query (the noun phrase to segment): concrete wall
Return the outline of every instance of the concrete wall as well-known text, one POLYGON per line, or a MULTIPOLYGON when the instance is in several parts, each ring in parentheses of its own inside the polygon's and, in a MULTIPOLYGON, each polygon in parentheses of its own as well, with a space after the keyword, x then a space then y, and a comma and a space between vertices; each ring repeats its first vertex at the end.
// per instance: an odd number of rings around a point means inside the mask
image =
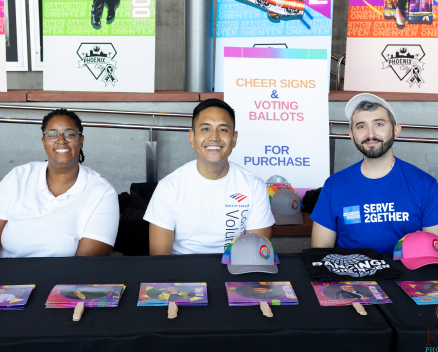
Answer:
MULTIPOLYGON (((85 138, 84 151, 86 158, 85 165, 94 169, 111 182, 119 193, 129 190, 130 183, 146 181, 146 160, 145 145, 149 137, 148 132, 136 130, 85 128, 84 134, 85 138)), ((40 126, 33 125, 0 124, 0 167, 0 180, 14 167, 32 161, 43 161, 47 159, 42 147, 40 126)), ((159 132, 157 137, 158 143, 158 178, 161 179, 196 156, 189 144, 186 132, 159 132)), ((161 111, 183 113, 190 113, 197 104, 193 103, 28 103, 23 105, 41 105, 53 107, 71 107, 99 109, 112 109, 138 111, 161 111)), ((396 142, 394 147, 396 156, 417 166, 438 179, 438 144, 428 144, 396 142)), ((391 102, 400 123, 412 123, 413 115, 417 124, 436 125, 435 113, 438 108, 438 102, 391 102)), ((108 122, 121 122, 139 124, 152 124, 190 126, 190 118, 165 117, 153 119, 148 117, 79 113, 83 121, 108 122)), ((363 158, 350 140, 335 140, 334 171, 340 171, 363 158)), ((41 119, 46 114, 36 111, 2 110, 1 116, 35 119, 41 119)), ((346 102, 330 102, 329 107, 330 120, 345 120, 343 111, 346 102)), ((414 130, 402 130, 402 136, 414 136, 438 138, 438 131, 414 130)), ((347 127, 333 125, 332 131, 347 133, 347 127)))

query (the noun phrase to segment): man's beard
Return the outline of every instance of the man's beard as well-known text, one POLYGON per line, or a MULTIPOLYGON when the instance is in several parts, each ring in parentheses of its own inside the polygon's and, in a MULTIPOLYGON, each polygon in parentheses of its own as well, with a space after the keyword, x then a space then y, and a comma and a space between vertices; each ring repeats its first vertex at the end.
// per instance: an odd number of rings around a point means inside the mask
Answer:
POLYGON ((378 158, 382 156, 391 148, 393 144, 395 139, 394 136, 394 132, 392 136, 389 140, 388 139, 385 143, 384 141, 378 138, 368 138, 361 142, 360 144, 356 143, 356 141, 354 138, 354 142, 358 150, 365 156, 369 158, 378 158), (380 147, 376 147, 369 149, 370 150, 365 149, 364 143, 368 142, 370 141, 376 141, 381 142, 380 147))

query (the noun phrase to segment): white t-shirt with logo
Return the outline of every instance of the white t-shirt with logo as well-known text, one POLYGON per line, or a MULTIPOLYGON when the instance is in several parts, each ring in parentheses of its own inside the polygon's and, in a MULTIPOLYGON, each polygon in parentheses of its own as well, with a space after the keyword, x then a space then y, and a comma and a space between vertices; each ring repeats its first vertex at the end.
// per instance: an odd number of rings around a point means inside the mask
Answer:
POLYGON ((229 162, 229 170, 226 176, 218 180, 209 180, 200 175, 197 169, 197 160, 186 164, 159 182, 145 214, 144 219, 160 227, 174 231, 175 237, 172 254, 223 253, 226 247, 233 239, 249 230, 259 229, 269 227, 275 223, 271 211, 269 197, 265 183, 258 177, 250 173, 236 164, 229 162))
POLYGON ((111 184, 90 168, 80 165, 78 177, 74 185, 65 193, 56 197, 48 189, 46 178, 47 162, 33 162, 15 168, 3 178, 0 184, 0 219, 8 221, 1 235, 1 242, 0 257, 56 257, 75 256, 79 241, 84 237, 99 241, 113 246, 117 235, 119 216, 118 196, 111 184))

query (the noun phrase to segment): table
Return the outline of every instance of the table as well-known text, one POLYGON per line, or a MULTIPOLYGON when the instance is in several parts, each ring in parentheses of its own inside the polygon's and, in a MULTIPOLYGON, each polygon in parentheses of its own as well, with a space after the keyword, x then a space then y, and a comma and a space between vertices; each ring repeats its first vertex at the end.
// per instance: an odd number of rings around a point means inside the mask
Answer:
POLYGON ((100 351, 132 350, 146 348, 151 351, 174 349, 183 350, 206 348, 210 351, 254 350, 280 348, 285 349, 331 351, 390 351, 393 329, 376 306, 366 307, 369 315, 365 317, 358 315, 352 307, 320 307, 310 283, 311 279, 300 254, 279 255, 281 262, 278 275, 257 273, 234 276, 229 273, 225 265, 220 264, 221 255, 200 255, 141 257, 65 258, 0 259, 1 284, 36 284, 36 288, 27 305, 23 311, 1 311, 3 323, 0 332, 0 350, 13 351, 17 350, 74 351, 89 349, 100 351), (127 287, 118 308, 87 308, 80 322, 72 322, 73 309, 45 309, 44 304, 51 289, 57 284, 78 284, 83 283, 125 283, 127 287), (258 307, 228 307, 224 282, 229 281, 291 281, 301 303, 297 306, 273 306, 274 319, 263 317, 258 307), (198 282, 207 281, 209 305, 205 307, 180 307, 177 320, 167 320, 167 307, 136 307, 140 282, 198 282))
MULTIPOLYGON (((415 316, 414 304, 394 282, 385 282, 381 285, 396 302, 392 307, 366 306, 368 316, 359 316, 351 306, 339 307, 321 307, 310 283, 311 279, 300 253, 280 255, 279 273, 275 275, 259 273, 246 274, 234 276, 229 273, 226 266, 220 263, 221 255, 197 255, 142 257, 101 257, 0 259, 0 285, 36 284, 36 288, 23 311, 1 311, 0 351, 80 351, 84 350, 103 351, 185 351, 192 350, 225 351, 374 351, 390 351, 399 337, 399 344, 406 340, 397 334, 406 332, 400 326, 393 328, 389 322, 400 318, 400 324, 409 327, 417 323, 400 317, 397 309, 402 301, 411 306, 415 316), (51 289, 57 284, 123 284, 127 286, 118 308, 86 308, 81 322, 72 322, 73 309, 46 309, 44 305, 51 289), (225 281, 291 281, 299 300, 299 306, 272 306, 273 318, 265 318, 257 306, 239 307, 229 307, 225 287, 225 281), (167 307, 136 307, 140 282, 207 282, 209 305, 201 307, 179 307, 178 317, 173 320, 167 319, 167 307)), ((422 312, 432 315, 432 306, 420 307, 422 312)), ((412 333, 416 338, 425 332, 420 329, 412 333)), ((432 324, 431 318, 426 324, 432 324)))
MULTIPOLYGON (((438 306, 430 305, 417 305, 393 280, 385 281, 378 281, 381 287, 394 303, 379 305, 378 308, 394 328, 395 336, 395 340, 393 346, 393 351, 407 351, 411 352, 418 351, 438 351, 438 322, 435 311, 438 306), (436 348, 433 350, 426 350, 425 347, 436 348), (435 340, 430 336, 428 343, 428 335, 435 336, 435 340), (430 328, 428 333, 428 327, 430 328)), ((438 280, 438 265, 429 265, 413 270, 408 269, 399 261, 393 261, 389 259, 388 262, 404 274, 395 281, 419 281, 438 280)), ((385 256, 385 260, 392 257, 393 256, 385 256)))

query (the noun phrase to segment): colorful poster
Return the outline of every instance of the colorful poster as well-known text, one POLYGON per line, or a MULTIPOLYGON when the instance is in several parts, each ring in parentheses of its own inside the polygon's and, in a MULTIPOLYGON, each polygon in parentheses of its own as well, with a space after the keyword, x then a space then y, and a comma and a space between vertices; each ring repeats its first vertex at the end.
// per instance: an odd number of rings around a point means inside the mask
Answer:
POLYGON ((266 302, 270 305, 297 305, 298 301, 297 297, 292 287, 290 282, 226 282, 226 288, 230 307, 231 306, 241 306, 260 305, 261 302, 266 302))
POLYGON ((6 52, 5 29, 5 13, 4 0, 0 0, 0 92, 7 92, 7 87, 6 66, 6 52))
POLYGON ((155 60, 155 0, 86 0, 81 1, 71 0, 43 0, 44 79, 43 86, 45 90, 133 92, 154 92, 155 60))
POLYGON ((178 305, 208 305, 207 290, 207 283, 142 283, 140 287, 139 297, 137 306, 167 306, 170 302, 174 302, 178 305))
POLYGON ((417 305, 428 305, 432 304, 434 305, 438 304, 438 281, 396 281, 397 284, 415 301, 417 305))
POLYGON ((364 305, 391 303, 392 302, 385 293, 375 281, 366 282, 364 281, 353 281, 349 282, 345 281, 346 282, 311 282, 321 306, 329 306, 350 305, 354 303, 359 303, 364 305))
MULTIPOLYGON (((215 92, 224 92, 224 47, 288 48, 327 49, 327 74, 330 75, 332 30, 332 20, 333 0, 320 1, 312 0, 271 0, 267 1, 253 0, 217 0, 217 7, 215 77, 215 92)), ((276 70, 272 66, 269 70, 276 70)))
POLYGON ((122 284, 104 284, 100 285, 94 284, 88 284, 84 285, 56 285, 52 290, 46 302, 46 308, 75 308, 78 302, 84 302, 84 307, 117 307, 124 290, 126 286, 122 284))
POLYGON ((29 297, 35 288, 35 285, 4 285, 0 287, 0 310, 23 310, 28 301, 29 297))
POLYGON ((436 44, 438 36, 438 22, 436 17, 438 13, 438 2, 434 0, 414 0, 408 1, 398 0, 350 0, 347 40, 347 47, 344 90, 357 91, 432 93, 438 93, 438 64, 438 48, 436 44))
POLYGON ((301 195, 305 190, 321 187, 329 176, 329 128, 326 61, 328 52, 324 49, 301 49, 247 48, 225 47, 225 101, 235 109, 238 135, 237 144, 229 159, 260 177, 268 184, 283 183, 291 186, 301 195), (268 70, 261 68, 276 67, 268 70))

